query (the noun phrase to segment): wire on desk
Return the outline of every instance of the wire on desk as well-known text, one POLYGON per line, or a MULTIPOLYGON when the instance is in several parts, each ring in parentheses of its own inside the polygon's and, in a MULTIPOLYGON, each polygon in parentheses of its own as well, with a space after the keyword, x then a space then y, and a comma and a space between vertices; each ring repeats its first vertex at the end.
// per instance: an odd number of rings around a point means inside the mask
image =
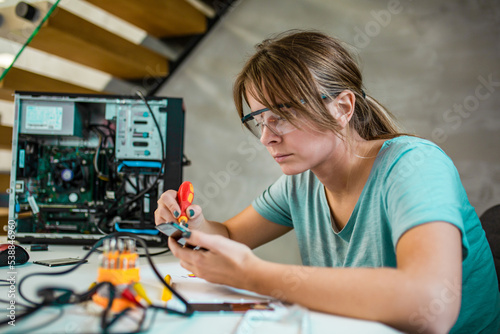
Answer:
MULTIPOLYGON (((139 242, 144 249, 146 257, 153 271, 162 284, 186 306, 185 312, 152 304, 149 308, 156 310, 162 310, 169 313, 173 313, 185 316, 191 316, 194 312, 193 307, 175 290, 165 281, 153 262, 145 240, 132 233, 124 232, 115 232, 104 237, 95 243, 83 258, 81 262, 66 270, 59 272, 41 272, 28 274, 19 281, 18 290, 20 296, 33 306, 26 305, 26 312, 16 315, 16 321, 31 314, 45 307, 52 306, 61 306, 71 304, 76 304, 90 300, 97 290, 105 286, 109 289, 108 305, 101 314, 101 328, 104 333, 107 333, 110 327, 129 312, 129 308, 117 314, 109 321, 107 321, 115 295, 115 288, 113 284, 109 282, 102 282, 98 283, 86 292, 79 294, 70 289, 55 287, 47 287, 39 290, 37 294, 43 297, 42 303, 36 302, 24 295, 22 288, 23 283, 29 278, 35 276, 55 276, 67 274, 79 268, 102 243, 106 238, 127 237, 134 239, 139 242)), ((138 327, 135 331, 128 333, 138 333, 144 330, 143 326, 146 315, 146 309, 143 315, 139 322, 138 327)), ((1 321, 0 326, 9 323, 9 318, 5 321, 1 321)))
POLYGON ((63 308, 59 308, 57 314, 53 317, 51 317, 44 322, 40 324, 35 324, 33 327, 29 328, 23 328, 23 332, 26 333, 30 333, 38 331, 49 325, 62 317, 64 313, 64 309, 63 308))
MULTIPOLYGON (((154 253, 150 253, 149 256, 152 257, 159 255, 165 254, 171 251, 168 248, 164 250, 154 253)), ((137 255, 141 258, 147 257, 148 255, 144 253, 145 254, 139 254, 137 255)), ((95 252, 102 254, 103 252, 102 250, 98 249, 96 249, 95 252)), ((91 245, 87 248, 86 246, 82 248, 85 250, 89 250, 91 249, 91 245)), ((0 283, 0 287, 1 286, 3 285, 0 283)), ((1 279, 0 281, 1 283, 2 281, 1 279)), ((5 279, 4 281, 6 281, 5 279)))
POLYGON ((9 281, 5 279, 0 279, 0 287, 5 286, 9 286, 11 285, 10 281, 9 281))
MULTIPOLYGON (((26 308, 30 308, 31 306, 26 305, 22 303, 20 303, 16 301, 16 307, 19 306, 26 308)), ((10 304, 10 301, 9 300, 1 299, 0 298, 0 303, 10 304)))

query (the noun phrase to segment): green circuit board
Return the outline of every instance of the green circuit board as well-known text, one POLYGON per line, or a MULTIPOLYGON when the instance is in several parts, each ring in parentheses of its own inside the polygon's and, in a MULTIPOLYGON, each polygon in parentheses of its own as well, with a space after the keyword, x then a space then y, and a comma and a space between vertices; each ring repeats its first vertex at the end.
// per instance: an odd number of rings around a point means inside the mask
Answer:
POLYGON ((99 203, 96 203, 96 198, 102 197, 105 187, 105 182, 97 179, 95 168, 95 164, 99 164, 103 171, 106 171, 105 157, 101 157, 95 161, 96 148, 92 147, 64 146, 60 145, 38 145, 37 150, 29 149, 22 153, 27 165, 35 167, 31 170, 24 171, 26 176, 22 178, 24 191, 17 195, 20 211, 33 211, 34 202, 40 209, 39 214, 20 219, 23 223, 20 232, 56 232, 60 231, 78 233, 96 233, 95 225, 92 218, 99 203))

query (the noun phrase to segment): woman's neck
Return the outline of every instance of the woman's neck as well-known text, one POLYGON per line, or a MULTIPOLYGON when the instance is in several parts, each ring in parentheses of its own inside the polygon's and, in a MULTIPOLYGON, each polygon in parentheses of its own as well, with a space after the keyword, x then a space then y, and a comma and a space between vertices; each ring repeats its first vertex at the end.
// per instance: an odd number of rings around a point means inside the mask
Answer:
POLYGON ((356 134, 350 141, 344 140, 339 144, 336 154, 323 164, 312 171, 318 178, 333 198, 341 198, 347 195, 360 194, 367 180, 376 157, 384 141, 385 140, 376 140, 368 141, 363 139, 356 134))

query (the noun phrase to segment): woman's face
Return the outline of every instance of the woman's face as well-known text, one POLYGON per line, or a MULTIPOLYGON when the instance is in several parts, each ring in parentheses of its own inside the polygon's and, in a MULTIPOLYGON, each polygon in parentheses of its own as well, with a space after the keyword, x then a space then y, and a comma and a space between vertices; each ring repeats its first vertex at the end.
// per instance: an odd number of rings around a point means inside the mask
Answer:
MULTIPOLYGON (((320 171, 324 168, 332 168, 332 164, 339 160, 340 154, 338 147, 342 141, 333 131, 320 131, 307 124, 299 119, 300 128, 295 129, 279 136, 266 126, 262 126, 262 134, 260 140, 266 147, 270 154, 280 166, 284 174, 292 175, 301 173, 310 169, 314 172, 316 170, 320 171)), ((266 107, 255 100, 252 96, 248 96, 248 100, 251 110, 255 111, 266 107)), ((265 120, 268 115, 262 115, 260 119, 265 120)), ((332 103, 327 106, 334 109, 334 104, 332 103)))

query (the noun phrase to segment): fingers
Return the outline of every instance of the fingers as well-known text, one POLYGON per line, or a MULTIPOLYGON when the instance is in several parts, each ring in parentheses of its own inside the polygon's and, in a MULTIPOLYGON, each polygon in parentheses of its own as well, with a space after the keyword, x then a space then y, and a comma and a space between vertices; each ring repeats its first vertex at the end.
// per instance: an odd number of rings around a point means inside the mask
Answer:
POLYGON ((253 254, 247 246, 219 235, 208 234, 196 230, 191 232, 190 237, 186 239, 189 244, 201 247, 206 250, 194 250, 180 245, 174 240, 169 237, 169 246, 174 256, 178 258, 181 266, 201 278, 213 283, 224 284, 242 288, 247 276, 246 268, 253 267, 255 262, 251 262, 253 254))
POLYGON ((198 205, 190 205, 190 206, 186 208, 186 213, 189 219, 195 219, 200 216, 200 215, 202 211, 201 207, 198 205))
POLYGON ((157 225, 162 223, 176 220, 174 216, 174 212, 180 213, 180 208, 177 202, 177 191, 173 190, 168 190, 162 194, 158 201, 158 205, 157 209, 154 214, 155 216, 155 224, 157 225))
POLYGON ((198 205, 191 205, 186 209, 186 213, 188 217, 189 221, 189 228, 192 230, 198 229, 204 224, 205 220, 201 207, 198 205))
MULTIPOLYGON (((168 190, 162 194, 158 202, 158 207, 154 213, 155 219, 155 224, 158 225, 165 222, 177 221, 177 219, 181 213, 180 207, 177 201, 177 191, 173 190, 168 190)), ((198 205, 191 205, 186 208, 186 214, 189 220, 189 227, 195 229, 202 225, 205 220, 204 216, 203 216, 201 207, 198 205)))
POLYGON ((177 243, 174 239, 169 237, 168 240, 168 247, 172 253, 176 257, 180 260, 179 263, 183 268, 193 272, 194 268, 193 264, 186 258, 190 258, 190 257, 187 252, 192 251, 182 247, 182 246, 177 243))
MULTIPOLYGON (((177 257, 180 261, 179 262, 182 267, 199 277, 203 277, 203 269, 206 258, 206 255, 211 254, 209 249, 203 250, 194 250, 188 247, 184 247, 178 243, 171 237, 168 240, 168 245, 173 255, 177 257)), ((216 239, 224 237, 216 235, 212 235, 197 231, 192 231, 190 237, 186 239, 188 243, 198 246, 199 243, 206 244, 213 244, 210 240, 214 238, 216 239)))
POLYGON ((169 237, 168 240, 168 246, 173 255, 177 257, 178 258, 182 259, 186 257, 186 253, 182 245, 179 244, 176 240, 171 237, 169 237))
POLYGON ((195 261, 193 257, 197 255, 198 251, 193 250, 189 248, 184 247, 178 243, 175 239, 174 239, 170 237, 168 239, 168 246, 173 255, 179 259, 180 259, 181 263, 181 265, 185 268, 189 270, 187 266, 189 266, 189 268, 193 268, 193 263, 197 262, 195 261))
POLYGON ((205 246, 213 244, 209 241, 214 237, 216 237, 216 235, 210 235, 199 231, 193 230, 195 231, 191 231, 190 237, 186 239, 189 244, 202 247, 208 250, 211 250, 211 248, 205 246))
MULTIPOLYGON (((190 236, 186 240, 190 245, 195 246, 199 246, 206 251, 215 250, 217 244, 210 240, 213 239, 224 238, 217 235, 212 235, 197 231, 191 231, 190 236), (211 249, 207 248, 202 245, 211 245, 211 249)), ((185 247, 181 245, 175 240, 169 236, 168 241, 168 245, 173 255, 180 259, 190 262, 194 262, 193 256, 197 256, 197 254, 201 252, 198 250, 194 250, 188 247, 185 247)))
POLYGON ((213 253, 218 254, 224 253, 231 254, 235 247, 239 247, 240 244, 227 238, 220 235, 210 234, 195 230, 192 230, 190 236, 186 239, 189 244, 200 247, 213 253))

